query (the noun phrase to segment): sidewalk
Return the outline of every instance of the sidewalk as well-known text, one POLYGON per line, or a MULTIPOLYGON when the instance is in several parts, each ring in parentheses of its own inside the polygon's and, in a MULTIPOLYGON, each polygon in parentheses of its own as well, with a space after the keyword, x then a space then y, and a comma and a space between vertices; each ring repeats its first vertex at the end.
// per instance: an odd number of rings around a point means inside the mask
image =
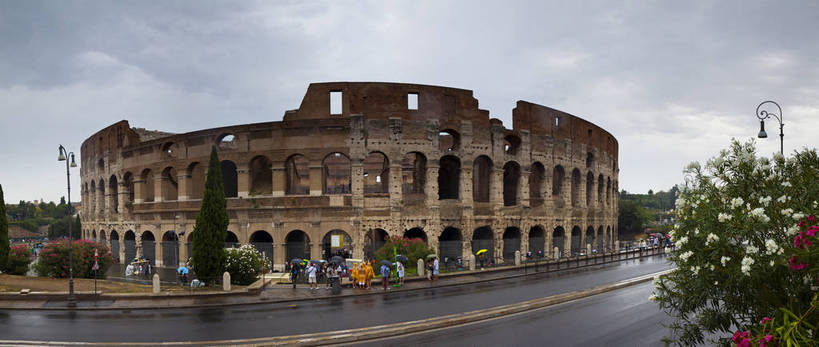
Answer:
MULTIPOLYGON (((307 284, 297 284, 296 289, 292 289, 292 284, 272 284, 281 274, 268 274, 242 292, 217 292, 186 294, 103 294, 95 297, 89 293, 78 293, 77 310, 116 310, 178 308, 194 308, 308 300, 379 294, 384 293, 379 279, 372 280, 372 289, 350 289, 349 279, 344 279, 342 294, 334 295, 321 284, 319 290, 311 291, 307 284)), ((531 275, 537 273, 553 272, 595 267, 623 260, 662 255, 662 249, 655 254, 632 252, 624 252, 585 258, 571 258, 558 264, 551 262, 548 266, 544 263, 537 264, 523 264, 519 266, 503 266, 482 270, 466 271, 441 274, 434 283, 423 277, 406 278, 404 286, 397 288, 390 286, 387 292, 417 290, 433 287, 444 287, 531 275)), ((55 293, 43 294, 34 293, 30 295, 0 294, 0 309, 31 309, 62 310, 67 309, 66 293, 55 293)))

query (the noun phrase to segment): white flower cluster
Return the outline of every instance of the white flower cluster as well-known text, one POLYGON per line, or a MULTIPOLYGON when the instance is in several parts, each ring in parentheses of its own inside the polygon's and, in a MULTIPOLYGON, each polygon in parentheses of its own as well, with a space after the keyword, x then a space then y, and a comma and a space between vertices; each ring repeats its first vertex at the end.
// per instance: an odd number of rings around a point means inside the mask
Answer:
POLYGON ((755 262, 752 257, 746 256, 742 259, 741 264, 741 272, 749 277, 750 275, 751 264, 752 266, 755 262))
POLYGON ((722 256, 720 261, 723 267, 727 266, 727 264, 731 259, 731 257, 723 256, 722 256))
POLYGON ((801 220, 807 216, 803 213, 794 213, 793 215, 792 213, 792 218, 796 220, 801 220))
POLYGON ((753 245, 748 245, 746 248, 746 253, 749 254, 754 254, 758 253, 759 249, 753 245))
POLYGON ((723 222, 723 223, 732 219, 732 216, 725 213, 720 213, 719 212, 718 217, 719 222, 723 222))
POLYGON ((783 216, 790 217, 792 216, 794 212, 793 209, 789 208, 785 208, 787 209, 783 209, 780 211, 783 216))
POLYGON ((783 187, 792 187, 792 184, 788 181, 784 181, 782 184, 783 187))
POLYGON ((744 204, 744 200, 740 197, 739 197, 732 199, 730 203, 731 208, 734 209, 738 207, 740 207, 744 204))
POLYGON ((651 294, 653 295, 649 296, 649 300, 653 302, 655 302, 659 301, 659 299, 657 295, 651 294))
POLYGON ((764 213, 764 209, 760 207, 761 208, 757 208, 750 211, 750 215, 758 219, 764 223, 770 222, 770 218, 764 213))
POLYGON ((759 203, 764 206, 768 206, 771 201, 772 201, 772 197, 768 196, 764 196, 766 197, 760 197, 759 199, 759 203))
POLYGON ((778 253, 782 251, 783 249, 779 247, 775 241, 771 239, 767 239, 765 242, 766 250, 765 254, 769 255, 773 255, 778 253))
POLYGON ((709 233, 707 236, 706 243, 704 244, 709 245, 719 241, 719 237, 713 233, 709 233))
POLYGON ((701 268, 699 267, 701 266, 695 266, 691 268, 691 270, 692 274, 696 276, 699 272, 701 268))
POLYGON ((786 230, 786 234, 789 236, 793 236, 797 234, 798 233, 800 229, 798 225, 793 225, 786 230))
POLYGON ((675 242, 676 246, 681 247, 683 247, 688 241, 688 237, 686 236, 684 236, 679 239, 679 240, 675 242))
POLYGON ((692 251, 688 251, 681 254, 679 255, 680 259, 684 262, 688 260, 693 254, 693 252, 692 251))

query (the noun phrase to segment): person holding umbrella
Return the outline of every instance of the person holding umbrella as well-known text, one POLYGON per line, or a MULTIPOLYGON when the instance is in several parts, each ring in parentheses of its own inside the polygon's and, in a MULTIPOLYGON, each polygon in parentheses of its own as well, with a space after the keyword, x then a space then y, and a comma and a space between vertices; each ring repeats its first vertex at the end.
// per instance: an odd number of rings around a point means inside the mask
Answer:
POLYGON ((189 272, 188 268, 183 265, 177 269, 177 271, 179 275, 180 282, 182 286, 186 286, 187 284, 187 277, 189 272))
POLYGON ((296 287, 296 284, 299 273, 299 264, 301 263, 301 259, 294 259, 291 261, 291 265, 290 278, 293 285, 293 289, 297 288, 296 287))
POLYGON ((398 281, 398 285, 401 286, 404 284, 404 266, 402 262, 400 261, 395 265, 397 265, 397 269, 398 281))
POLYGON ((390 268, 389 264, 391 264, 387 261, 385 259, 382 263, 380 270, 382 277, 382 286, 384 291, 388 290, 390 272, 390 268))

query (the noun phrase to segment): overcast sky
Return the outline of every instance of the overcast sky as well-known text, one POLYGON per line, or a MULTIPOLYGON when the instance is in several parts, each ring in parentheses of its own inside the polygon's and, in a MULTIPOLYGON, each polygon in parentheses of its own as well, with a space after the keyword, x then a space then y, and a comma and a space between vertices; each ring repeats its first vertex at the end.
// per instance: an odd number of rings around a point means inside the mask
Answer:
MULTIPOLYGON (((331 81, 384 81, 441 85, 473 90, 482 108, 511 128, 511 112, 517 100, 525 100, 563 110, 586 119, 613 133, 620 145, 620 188, 633 192, 666 190, 682 180, 681 170, 689 161, 706 159, 728 145, 731 137, 746 139, 756 135, 759 125, 754 113, 758 103, 772 98, 784 106, 785 152, 819 144, 819 1, 639 1, 613 6, 616 2, 561 1, 557 2, 403 1, 350 2, 272 1, 259 2, 165 1, 102 2, 68 1, 0 1, 0 179, 7 202, 38 199, 56 200, 65 195, 64 164, 56 161, 58 143, 79 154, 81 142, 99 129, 126 118, 132 126, 180 133, 225 125, 281 120, 284 111, 298 107, 309 83, 331 81)), ((768 139, 758 141, 760 153, 769 156, 779 149, 777 125, 767 122, 768 139)), ((79 169, 72 170, 72 187, 79 187, 79 169)))

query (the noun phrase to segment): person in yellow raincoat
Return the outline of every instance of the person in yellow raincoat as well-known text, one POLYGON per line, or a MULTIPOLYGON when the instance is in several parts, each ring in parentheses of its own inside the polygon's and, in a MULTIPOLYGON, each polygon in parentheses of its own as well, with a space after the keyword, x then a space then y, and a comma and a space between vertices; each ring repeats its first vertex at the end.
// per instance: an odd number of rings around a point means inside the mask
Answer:
POLYGON ((359 281, 359 273, 358 264, 354 264, 352 271, 351 269, 351 273, 352 287, 354 288, 358 287, 359 281))
POLYGON ((369 263, 367 263, 366 268, 366 285, 367 289, 371 289, 371 282, 374 277, 374 273, 372 265, 369 263))

